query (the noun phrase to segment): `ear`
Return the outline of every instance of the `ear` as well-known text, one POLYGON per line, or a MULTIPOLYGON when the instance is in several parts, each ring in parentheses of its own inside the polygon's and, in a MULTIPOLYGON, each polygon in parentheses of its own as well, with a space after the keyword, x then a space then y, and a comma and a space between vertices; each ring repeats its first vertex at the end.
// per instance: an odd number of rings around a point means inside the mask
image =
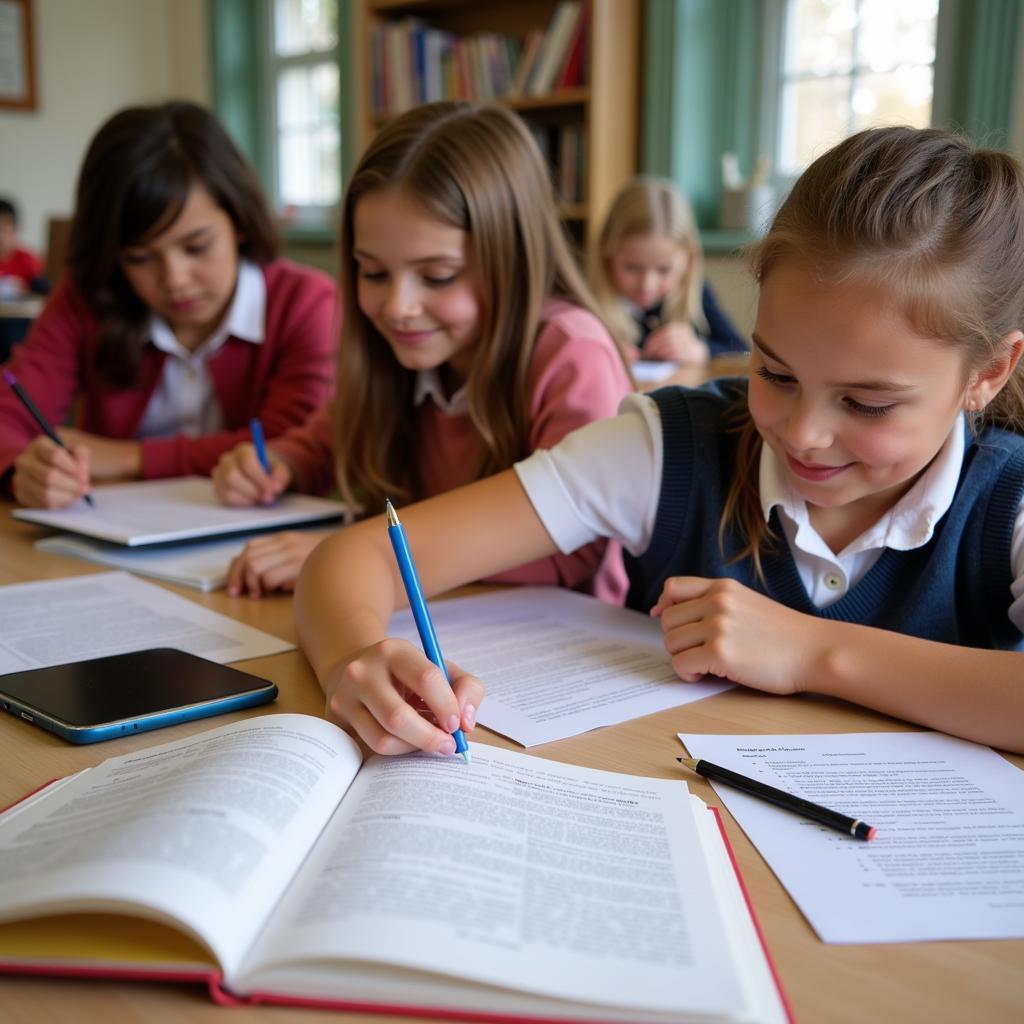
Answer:
POLYGON ((1024 332, 1016 330, 1006 335, 997 343, 993 357, 989 364, 972 375, 964 397, 964 407, 966 411, 976 412, 986 407, 1001 390, 1015 370, 1024 350, 1024 332))

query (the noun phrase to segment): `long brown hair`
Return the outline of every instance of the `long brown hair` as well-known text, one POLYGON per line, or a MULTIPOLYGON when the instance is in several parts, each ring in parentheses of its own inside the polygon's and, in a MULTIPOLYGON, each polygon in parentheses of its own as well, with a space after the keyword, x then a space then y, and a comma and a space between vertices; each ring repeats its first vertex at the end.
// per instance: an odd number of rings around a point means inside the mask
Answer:
MULTIPOLYGON (((813 162, 799 178, 762 241, 753 250, 754 277, 762 285, 781 259, 799 259, 824 287, 854 280, 871 283, 888 296, 918 332, 961 349, 967 374, 991 362, 999 341, 1024 323, 1024 171, 1006 152, 976 149, 963 138, 943 130, 894 127, 867 130, 850 137, 813 162)), ((752 555, 760 573, 759 550, 771 538, 760 504, 756 471, 762 443, 745 405, 730 410, 731 428, 739 434, 737 468, 724 506, 719 537, 731 523, 748 542, 740 557, 752 555)), ((1024 434, 1024 379, 1020 365, 999 394, 977 419, 974 426, 993 425, 1024 434)))
POLYGON ((664 299, 664 320, 689 322, 706 334, 708 330, 702 308, 702 289, 704 281, 703 252, 695 217, 686 196, 669 179, 648 175, 639 175, 626 182, 616 195, 606 215, 598 238, 590 253, 590 280, 603 318, 619 344, 637 342, 640 328, 624 307, 613 279, 610 262, 616 251, 627 239, 654 235, 666 238, 688 254, 688 264, 680 280, 664 299))
POLYGON ((68 264, 76 286, 100 320, 96 362, 101 375, 114 387, 129 387, 134 383, 147 334, 150 311, 134 292, 120 269, 119 257, 124 248, 144 242, 165 230, 179 215, 193 186, 201 183, 230 218, 241 239, 240 253, 257 263, 267 263, 278 254, 278 238, 259 181, 218 121, 207 109, 187 101, 173 101, 158 105, 122 109, 101 126, 89 145, 79 174, 74 216, 70 231, 68 264))
POLYGON ((543 303, 555 295, 596 313, 596 306, 576 265, 557 214, 548 171, 528 130, 517 116, 501 106, 439 101, 410 110, 387 125, 373 140, 355 170, 344 199, 341 224, 341 291, 344 311, 335 403, 335 443, 339 489, 346 500, 371 512, 382 507, 386 495, 405 500, 416 497, 417 440, 411 411, 415 372, 401 367, 386 341, 358 307, 357 266, 353 256, 355 207, 369 193, 395 189, 436 220, 467 232, 481 311, 480 335, 466 383, 470 419, 484 442, 484 456, 476 471, 477 479, 508 467, 529 452, 528 374, 543 303))

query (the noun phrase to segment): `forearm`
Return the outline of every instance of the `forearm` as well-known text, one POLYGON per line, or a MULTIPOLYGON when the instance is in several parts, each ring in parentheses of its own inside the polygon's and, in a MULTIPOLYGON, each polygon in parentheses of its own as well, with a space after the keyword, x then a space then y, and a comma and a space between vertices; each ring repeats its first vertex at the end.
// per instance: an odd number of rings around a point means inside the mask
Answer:
POLYGON ((854 702, 900 718, 1012 752, 1024 753, 1024 658, 1020 652, 985 650, 928 641, 884 630, 843 623, 823 622, 812 675, 803 688, 854 702))
POLYGON ((316 547, 304 563, 296 584, 294 603, 295 622, 300 643, 323 687, 335 668, 349 660, 355 653, 369 645, 384 639, 389 618, 405 599, 393 556, 389 549, 384 517, 375 517, 339 531, 316 547))

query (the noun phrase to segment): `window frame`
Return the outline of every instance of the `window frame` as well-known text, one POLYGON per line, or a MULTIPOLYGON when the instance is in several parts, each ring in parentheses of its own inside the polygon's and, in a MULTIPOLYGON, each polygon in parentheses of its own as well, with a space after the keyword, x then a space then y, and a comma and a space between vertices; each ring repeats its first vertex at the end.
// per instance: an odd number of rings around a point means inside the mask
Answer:
MULTIPOLYGON (((743 174, 748 175, 756 156, 773 140, 778 113, 762 102, 769 73, 777 75, 784 0, 646 0, 644 116, 641 165, 646 172, 671 177, 689 194, 707 250, 728 251, 749 240, 749 236, 717 229, 721 192, 720 153, 737 152, 743 174)), ((1024 6, 1016 0, 940 0, 935 63, 932 123, 962 131, 974 141, 989 146, 1009 146, 1013 130, 1014 91, 1024 34, 1024 6)))
MULTIPOLYGON (((273 0, 210 0, 208 8, 214 109, 256 171, 273 208, 278 208, 278 178, 275 67, 297 66, 304 62, 321 63, 322 52, 312 52, 296 57, 278 57, 272 53, 273 0)), ((356 139, 355 79, 357 62, 348 56, 354 43, 350 2, 338 0, 338 43, 332 59, 337 60, 339 75, 340 151, 339 203, 352 166, 356 139)), ((303 207, 304 211, 321 210, 319 217, 307 217, 281 226, 285 241, 332 245, 336 242, 334 207, 303 207)))

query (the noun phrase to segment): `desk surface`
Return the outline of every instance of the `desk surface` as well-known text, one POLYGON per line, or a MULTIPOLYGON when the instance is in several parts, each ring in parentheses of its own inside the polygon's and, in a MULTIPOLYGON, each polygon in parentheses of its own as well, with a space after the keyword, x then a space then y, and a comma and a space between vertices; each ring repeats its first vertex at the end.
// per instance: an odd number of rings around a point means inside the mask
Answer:
MULTIPOLYGON (((1024 999, 1024 941, 958 942, 830 947, 820 942, 763 861, 723 807, 726 827, 772 954, 798 1022, 960 1022, 967 1018, 986 1023, 1020 1021, 1024 999)), ((680 752, 676 732, 820 733, 909 730, 911 726, 843 703, 815 697, 776 697, 737 689, 696 703, 534 749, 537 756, 599 768, 655 777, 680 778, 674 758, 680 752)), ((332 1019, 352 1021, 355 1016, 268 1008, 227 1010, 213 1006, 199 986, 0 978, 0 1018, 12 1021, 111 1020, 152 1024, 181 1020, 237 1024, 332 1019)), ((77 748, 7 715, 0 715, 0 747, 4 755, 0 778, 0 806, 6 806, 50 779, 63 776, 107 758, 262 712, 258 709, 211 721, 186 724, 155 734, 77 748)), ((0 502, 0 584, 97 572, 88 563, 35 551, 31 543, 47 531, 9 518, 9 506, 0 502)), ((322 694, 304 657, 295 651, 240 663, 240 667, 277 682, 281 697, 270 710, 322 714, 322 694)), ((169 586, 188 599, 295 642, 290 598, 280 596, 257 601, 169 586)), ((708 783, 686 777, 694 791, 709 804, 721 805, 708 783)), ((480 728, 473 739, 516 749, 511 742, 480 728)), ((1009 759, 1024 768, 1024 756, 1009 759)))

